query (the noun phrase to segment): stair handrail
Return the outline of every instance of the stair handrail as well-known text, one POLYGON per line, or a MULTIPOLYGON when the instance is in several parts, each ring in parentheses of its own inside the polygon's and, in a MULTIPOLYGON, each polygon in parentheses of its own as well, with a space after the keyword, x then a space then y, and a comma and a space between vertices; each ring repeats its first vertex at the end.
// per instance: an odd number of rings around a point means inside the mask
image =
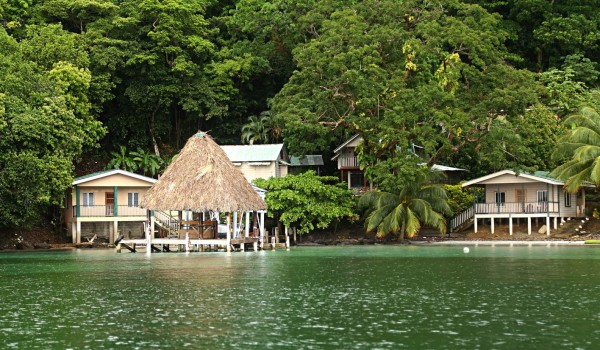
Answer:
POLYGON ((180 225, 178 218, 174 217, 171 215, 162 211, 155 211, 155 218, 159 223, 159 224, 167 229, 171 233, 178 234, 180 225))
POLYGON ((473 205, 462 212, 453 218, 450 223, 450 231, 453 232, 454 230, 462 225, 474 217, 475 205, 473 205))

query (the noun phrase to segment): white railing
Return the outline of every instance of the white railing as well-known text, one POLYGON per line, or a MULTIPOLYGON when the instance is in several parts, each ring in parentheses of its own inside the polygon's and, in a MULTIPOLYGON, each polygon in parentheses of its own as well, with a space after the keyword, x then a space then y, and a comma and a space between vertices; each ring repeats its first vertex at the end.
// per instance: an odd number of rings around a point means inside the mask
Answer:
POLYGON ((475 207, 471 206, 456 216, 455 218, 451 219, 450 226, 450 232, 453 232, 454 230, 473 218, 474 216, 475 207))
MULTIPOLYGON (((114 209, 115 209, 114 205, 95 205, 89 206, 79 205, 79 217, 111 217, 115 216, 122 217, 142 216, 146 216, 146 209, 142 209, 142 208, 124 205, 118 205, 116 215, 114 209)), ((77 206, 73 206, 73 217, 77 217, 77 206)))
POLYGON ((179 231, 180 225, 179 219, 173 216, 168 213, 161 211, 155 211, 154 216, 157 223, 169 231, 169 234, 173 234, 177 235, 179 231))
POLYGON ((475 213, 478 214, 510 213, 529 213, 533 214, 544 213, 556 213, 559 209, 559 202, 527 202, 523 203, 521 202, 508 202, 499 204, 494 202, 495 203, 479 203, 475 204, 475 213))

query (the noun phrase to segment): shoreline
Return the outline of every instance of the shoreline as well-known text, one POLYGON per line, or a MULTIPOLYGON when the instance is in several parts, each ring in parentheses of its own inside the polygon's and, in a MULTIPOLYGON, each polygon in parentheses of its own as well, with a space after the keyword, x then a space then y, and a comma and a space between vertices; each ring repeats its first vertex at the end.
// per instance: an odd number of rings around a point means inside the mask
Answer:
POLYGON ((433 241, 429 242, 425 241, 421 242, 411 242, 411 244, 423 245, 454 246, 458 245, 475 246, 497 246, 495 245, 504 246, 511 246, 515 245, 522 246, 584 246, 582 245, 591 246, 595 244, 585 244, 585 240, 572 241, 568 240, 455 240, 453 241, 433 241))
MULTIPOLYGON (((410 246, 412 245, 419 246, 487 246, 491 247, 498 246, 536 246, 540 247, 561 246, 600 246, 600 244, 585 244, 585 240, 445 240, 441 241, 416 241, 394 242, 367 244, 349 244, 346 242, 338 244, 299 243, 291 247, 330 247, 334 246, 341 247, 372 246, 410 246)), ((29 252, 57 252, 61 251, 82 250, 111 249, 112 247, 98 245, 93 247, 79 247, 75 246, 63 246, 45 249, 17 249, 13 248, 7 249, 0 249, 0 253, 29 252)))

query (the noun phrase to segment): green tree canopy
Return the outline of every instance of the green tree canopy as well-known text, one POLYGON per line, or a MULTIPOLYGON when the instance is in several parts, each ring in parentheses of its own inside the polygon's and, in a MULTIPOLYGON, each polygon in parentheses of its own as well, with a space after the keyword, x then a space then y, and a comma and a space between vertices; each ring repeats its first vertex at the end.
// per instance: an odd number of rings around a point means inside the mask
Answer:
POLYGON ((353 210, 355 202, 351 192, 336 177, 326 176, 317 176, 313 170, 297 175, 288 175, 280 178, 258 179, 254 181, 255 185, 268 191, 265 200, 269 209, 269 216, 279 215, 279 219, 284 225, 297 227, 300 234, 309 233, 316 228, 324 229, 333 223, 345 219, 354 219, 356 215, 353 210))
POLYGON ((568 117, 564 122, 566 126, 571 128, 568 133, 561 138, 553 156, 559 160, 568 159, 552 171, 551 175, 563 180, 565 180, 565 188, 571 192, 575 192, 587 181, 594 183, 596 187, 600 187, 600 93, 596 90, 592 95, 592 104, 582 107, 579 112, 568 117))
POLYGON ((359 207, 365 208, 365 225, 368 232, 377 231, 377 237, 382 238, 392 234, 398 236, 399 240, 404 240, 405 236, 411 238, 418 232, 423 224, 429 225, 436 228, 442 233, 446 233, 446 221, 444 216, 452 213, 447 201, 447 194, 444 188, 438 185, 428 184, 432 175, 431 170, 425 165, 419 165, 413 156, 408 156, 390 160, 377 164, 376 181, 379 186, 378 190, 368 192, 359 200, 359 207))
POLYGON ((88 98, 88 90, 91 78, 88 70, 63 61, 56 62, 52 65, 39 65, 27 59, 22 46, 10 37, 0 27, 0 47, 3 53, 0 57, 0 150, 0 225, 14 227, 32 225, 49 205, 61 205, 65 191, 71 184, 73 177, 73 163, 84 150, 96 146, 98 141, 104 134, 105 130, 91 113, 88 98))

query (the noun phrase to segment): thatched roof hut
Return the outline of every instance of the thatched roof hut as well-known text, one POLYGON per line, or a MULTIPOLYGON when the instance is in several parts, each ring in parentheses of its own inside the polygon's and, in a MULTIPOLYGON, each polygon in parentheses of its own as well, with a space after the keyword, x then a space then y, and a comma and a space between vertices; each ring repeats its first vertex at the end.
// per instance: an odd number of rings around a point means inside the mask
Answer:
POLYGON ((142 200, 140 206, 152 210, 189 210, 196 212, 218 211, 223 212, 248 211, 266 210, 267 206, 243 175, 231 162, 225 153, 210 136, 203 132, 198 132, 189 139, 181 152, 177 155, 161 177, 147 193, 142 200))

